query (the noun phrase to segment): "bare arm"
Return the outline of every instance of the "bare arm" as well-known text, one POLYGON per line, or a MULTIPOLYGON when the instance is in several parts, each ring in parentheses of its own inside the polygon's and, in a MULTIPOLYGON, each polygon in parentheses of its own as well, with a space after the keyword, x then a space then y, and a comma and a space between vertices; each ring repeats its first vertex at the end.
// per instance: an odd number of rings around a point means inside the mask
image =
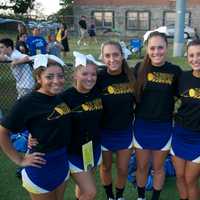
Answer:
POLYGON ((0 127, 0 145, 4 153, 14 162, 18 165, 20 165, 21 162, 23 158, 21 154, 16 151, 12 146, 9 136, 9 130, 1 126, 0 127))
POLYGON ((16 59, 11 62, 11 66, 14 67, 16 65, 26 63, 30 61, 30 60, 29 56, 26 56, 20 59, 16 59))
POLYGON ((26 154, 25 156, 17 152, 13 147, 10 140, 9 135, 9 130, 0 125, 0 145, 3 151, 12 161, 18 165, 23 166, 28 166, 41 167, 41 165, 46 163, 44 159, 41 157, 45 155, 43 153, 35 152, 31 154, 26 154))
POLYGON ((0 61, 4 62, 2 61, 8 61, 8 57, 3 54, 0 54, 0 61))

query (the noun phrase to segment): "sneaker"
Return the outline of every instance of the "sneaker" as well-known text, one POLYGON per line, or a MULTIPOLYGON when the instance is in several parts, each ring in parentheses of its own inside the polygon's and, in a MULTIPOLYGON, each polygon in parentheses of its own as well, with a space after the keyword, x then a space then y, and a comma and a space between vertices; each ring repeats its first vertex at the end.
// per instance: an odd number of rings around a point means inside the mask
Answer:
POLYGON ((122 198, 118 198, 115 200, 125 200, 125 198, 121 197, 122 198))
POLYGON ((144 198, 137 198, 137 200, 147 200, 144 198))
POLYGON ((111 198, 108 198, 108 200, 114 200, 116 199, 111 198))

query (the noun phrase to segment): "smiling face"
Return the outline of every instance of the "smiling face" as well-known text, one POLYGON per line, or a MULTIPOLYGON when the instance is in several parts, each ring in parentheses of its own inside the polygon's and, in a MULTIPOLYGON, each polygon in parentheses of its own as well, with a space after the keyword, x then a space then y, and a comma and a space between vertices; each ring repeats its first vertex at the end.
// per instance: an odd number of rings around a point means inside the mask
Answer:
POLYGON ((167 51, 167 44, 163 37, 157 36, 153 36, 148 40, 147 49, 147 54, 148 54, 151 61, 152 65, 157 66, 161 66, 165 63, 166 59, 167 51))
POLYGON ((56 95, 63 91, 65 79, 64 77, 64 73, 62 68, 56 65, 52 65, 48 67, 38 75, 36 75, 37 83, 39 83, 40 87, 38 90, 40 92, 47 95, 52 96, 56 95))
POLYGON ((3 55, 9 55, 7 56, 11 55, 12 51, 12 49, 9 45, 9 47, 6 47, 6 45, 2 43, 0 43, 0 54, 3 55))
POLYGON ((121 73, 122 69, 123 56, 121 51, 119 47, 113 44, 106 44, 102 49, 102 59, 105 64, 107 67, 107 69, 108 73, 112 75, 119 74, 121 73))
POLYGON ((188 47, 187 54, 187 59, 189 64, 194 71, 200 71, 200 46, 199 44, 197 45, 193 45, 188 47))
POLYGON ((96 83, 97 77, 96 65, 92 64, 87 64, 87 66, 82 66, 78 67, 74 74, 74 78, 76 82, 76 88, 79 92, 83 93, 87 93, 88 92, 93 88, 96 83))

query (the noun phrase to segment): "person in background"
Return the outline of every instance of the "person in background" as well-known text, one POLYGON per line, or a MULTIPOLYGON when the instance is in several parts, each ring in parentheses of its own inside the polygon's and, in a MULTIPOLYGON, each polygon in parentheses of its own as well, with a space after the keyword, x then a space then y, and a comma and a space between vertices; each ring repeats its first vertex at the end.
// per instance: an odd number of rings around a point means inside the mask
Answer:
POLYGON ((28 32, 26 26, 22 23, 18 23, 17 27, 18 35, 17 33, 16 43, 18 41, 21 34, 28 34, 28 32))
POLYGON ((91 43, 93 40, 97 45, 96 33, 96 29, 95 20, 93 19, 91 19, 91 22, 89 27, 88 32, 90 39, 91 43))
POLYGON ((88 45, 86 43, 87 28, 86 16, 85 18, 85 16, 81 16, 81 17, 78 23, 80 32, 80 38, 77 42, 78 47, 79 46, 83 43, 84 46, 88 45))
POLYGON ((18 96, 17 97, 18 99, 25 95, 29 93, 33 90, 35 82, 33 77, 32 70, 30 66, 27 62, 29 62, 29 58, 27 55, 23 54, 19 51, 15 49, 14 48, 14 44, 12 40, 8 38, 2 38, 0 41, 0 60, 3 61, 10 61, 11 63, 11 68, 10 68, 14 77, 16 81, 16 88, 18 96))
POLYGON ((28 36, 26 43, 30 51, 30 55, 32 56, 40 53, 42 54, 46 54, 47 52, 47 44, 46 40, 42 37, 40 35, 40 29, 36 27, 32 29, 32 35, 30 36, 28 36))
POLYGON ((101 71, 98 75, 97 85, 101 91, 102 95, 103 109, 103 117, 101 127, 101 132, 102 154, 103 161, 100 167, 100 173, 101 181, 104 187, 108 200, 124 200, 123 195, 127 179, 128 173, 128 165, 130 157, 132 152, 133 140, 133 127, 134 109, 135 101, 134 92, 135 82, 134 75, 123 56, 122 48, 119 43, 110 41, 103 44, 101 50, 101 55, 103 63, 106 65, 106 68, 101 71), (117 171, 115 186, 116 194, 114 195, 112 187, 112 165, 113 153, 116 153, 116 173, 117 171))
POLYGON ((61 56, 61 50, 65 50, 63 49, 63 45, 59 42, 56 40, 56 35, 53 33, 49 35, 48 40, 49 38, 47 49, 48 54, 54 55, 60 58, 61 56))
POLYGON ((145 185, 147 180, 149 168, 149 163, 152 162, 154 174, 153 183, 153 191, 151 200, 158 200, 160 196, 160 193, 163 187, 165 178, 164 163, 166 156, 168 155, 171 143, 172 129, 172 124, 175 100, 173 99, 177 96, 178 78, 180 77, 181 71, 180 67, 166 61, 168 42, 165 34, 156 31, 151 33, 146 41, 146 54, 144 60, 140 63, 136 64, 135 69, 135 74, 137 78, 136 92, 137 102, 135 111, 134 134, 134 144, 136 155, 137 166, 136 175, 138 194, 138 200, 145 200, 145 185))
POLYGON ((200 190, 198 181, 200 177, 200 116, 200 39, 195 39, 190 42, 187 46, 187 59, 188 63, 191 67, 191 71, 184 71, 180 77, 178 89, 179 89, 179 95, 181 102, 181 104, 175 116, 175 124, 172 139, 171 153, 173 156, 173 163, 175 167, 176 173, 176 182, 178 190, 180 196, 180 200, 199 200, 200 196, 200 190))
POLYGON ((198 31, 198 30, 195 26, 194 30, 195 34, 195 38, 193 39, 200 39, 198 31))
POLYGON ((22 174, 22 182, 23 186, 29 193, 32 200, 63 200, 66 181, 69 176, 69 169, 66 146, 67 146, 71 132, 71 124, 68 106, 62 100, 58 95, 63 91, 65 79, 64 76, 63 62, 58 59, 54 60, 49 60, 47 55, 40 55, 35 57, 34 63, 34 67, 36 79, 36 88, 33 92, 17 101, 8 116, 3 119, 0 126, 0 144, 1 148, 10 159, 15 163, 23 167, 22 174), (39 143, 31 149, 29 153, 23 155, 19 153, 12 147, 9 135, 10 131, 16 132, 26 128, 39 143))
POLYGON ((15 48, 22 53, 28 55, 29 54, 29 50, 26 44, 27 36, 27 34, 25 33, 20 33, 19 36, 19 38, 17 42, 16 43, 15 48))
POLYGON ((68 33, 67 29, 66 24, 62 23, 60 28, 61 30, 61 43, 63 46, 63 57, 66 57, 66 53, 70 51, 69 47, 68 38, 68 33))

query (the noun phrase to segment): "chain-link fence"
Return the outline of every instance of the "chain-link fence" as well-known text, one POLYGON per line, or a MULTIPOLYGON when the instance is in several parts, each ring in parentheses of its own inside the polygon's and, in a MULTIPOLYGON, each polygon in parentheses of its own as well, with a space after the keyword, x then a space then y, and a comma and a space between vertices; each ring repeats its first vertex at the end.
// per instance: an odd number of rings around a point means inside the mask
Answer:
MULTIPOLYGON (((2 110, 3 115, 7 114, 13 104, 17 99, 18 93, 16 85, 16 80, 13 75, 11 69, 10 63, 6 62, 1 62, 0 65, 0 95, 0 113, 2 110)), ((65 70, 65 75, 66 81, 65 88, 67 88, 72 85, 72 76, 73 68, 71 67, 66 67, 65 70)), ((28 78, 25 80, 27 84, 30 80, 28 80, 28 78)), ((22 89, 21 90, 22 92, 22 89)))

